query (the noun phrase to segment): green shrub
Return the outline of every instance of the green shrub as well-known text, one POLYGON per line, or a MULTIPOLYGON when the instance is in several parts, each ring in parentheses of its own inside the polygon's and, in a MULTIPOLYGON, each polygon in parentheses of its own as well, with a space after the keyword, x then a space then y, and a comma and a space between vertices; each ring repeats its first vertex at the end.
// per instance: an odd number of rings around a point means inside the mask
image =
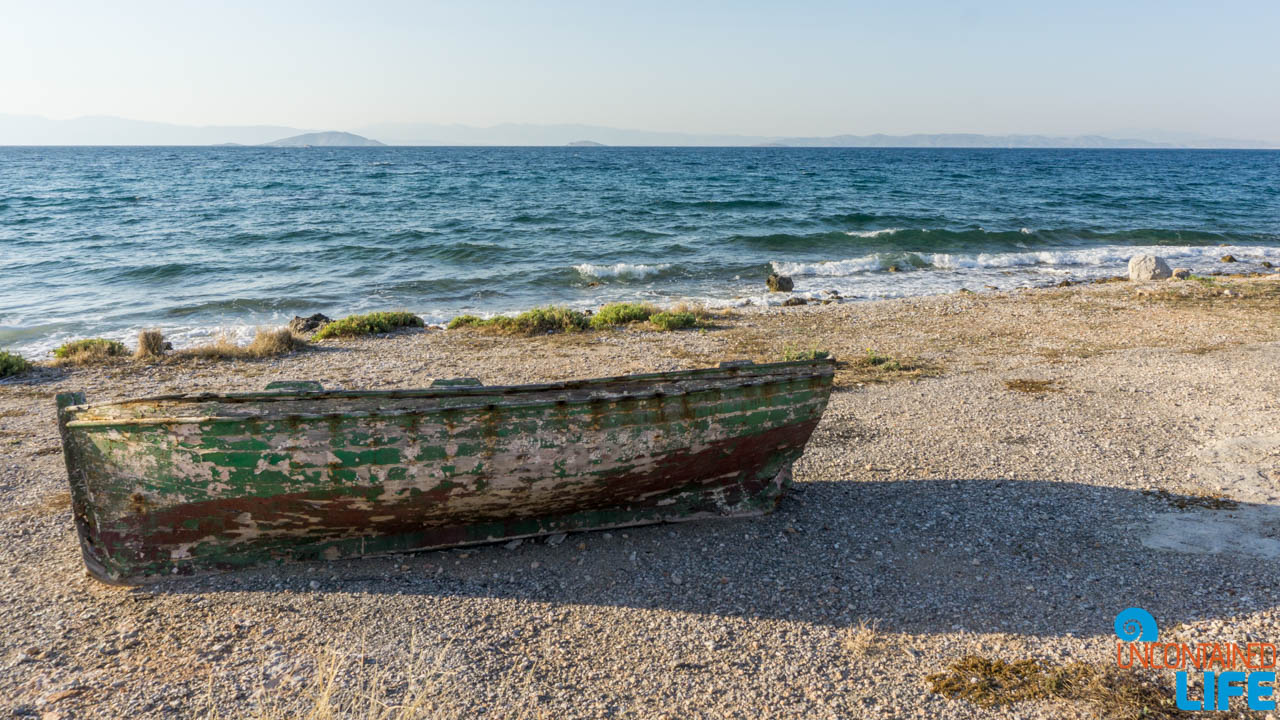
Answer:
POLYGON ((865 367, 874 367, 890 371, 897 371, 903 369, 903 365, 898 360, 886 355, 881 354, 872 349, 868 348, 864 356, 856 360, 856 364, 865 367))
POLYGON ((475 326, 484 324, 485 320, 475 315, 462 315, 454 318, 447 324, 447 329, 451 330, 459 328, 475 326))
POLYGON ((590 321, 588 316, 578 311, 562 307, 549 306, 530 310, 511 318, 499 316, 491 319, 498 327, 507 331, 528 334, 541 334, 553 332, 572 332, 588 329, 590 321))
POLYGON ((0 352, 0 378, 7 377, 19 374, 29 369, 30 365, 22 356, 6 352, 0 352))
POLYGON ((527 311, 513 317, 500 316, 484 319, 468 315, 460 316, 451 321, 448 327, 452 329, 467 327, 473 327, 502 334, 516 334, 533 335, 560 332, 574 332, 587 329, 590 325, 590 317, 581 312, 563 307, 549 306, 527 311))
POLYGON ((649 304, 633 303, 613 303, 603 306, 590 320, 590 327, 594 329, 602 329, 615 326, 647 321, 659 311, 649 304))
POLYGON ((652 324, 661 330, 666 331, 670 331, 692 327, 696 325, 698 321, 698 317, 692 312, 662 312, 653 315, 648 319, 652 324))
POLYGON ((120 342, 103 338, 92 338, 72 341, 66 343, 54 350, 54 356, 58 361, 79 364, 91 363, 114 357, 126 356, 128 352, 124 344, 120 342))
POLYGON ((783 350, 782 357, 783 362, 802 361, 808 361, 824 359, 830 356, 829 352, 817 349, 816 347, 806 350, 786 345, 783 350))
POLYGON ((408 312, 392 311, 394 312, 377 312, 351 316, 326 324, 313 336, 313 340, 340 337, 351 337, 390 332, 401 327, 424 327, 425 323, 420 317, 408 312))

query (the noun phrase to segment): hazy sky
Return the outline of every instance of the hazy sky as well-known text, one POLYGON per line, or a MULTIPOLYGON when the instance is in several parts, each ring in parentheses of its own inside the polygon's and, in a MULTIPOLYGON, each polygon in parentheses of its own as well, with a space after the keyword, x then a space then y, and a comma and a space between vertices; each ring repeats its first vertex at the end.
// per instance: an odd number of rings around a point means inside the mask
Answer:
POLYGON ((65 117, 98 114, 189 124, 274 124, 342 130, 378 122, 413 121, 485 125, 503 122, 580 123, 658 130, 778 135, 953 132, 1073 134, 1149 127, 1280 142, 1280 0, 978 2, 938 0, 887 2, 700 2, 693 0, 557 2, 430 2, 116 1, 4 0, 0 14, 0 112, 65 117))

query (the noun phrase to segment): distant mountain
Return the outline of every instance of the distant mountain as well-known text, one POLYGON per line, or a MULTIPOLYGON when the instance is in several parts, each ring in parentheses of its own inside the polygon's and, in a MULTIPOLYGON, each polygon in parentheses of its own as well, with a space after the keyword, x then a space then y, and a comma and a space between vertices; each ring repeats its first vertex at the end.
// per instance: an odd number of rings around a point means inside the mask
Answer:
POLYGON ((383 147, 384 143, 358 135, 346 132, 328 131, 301 134, 261 144, 265 147, 295 148, 300 147, 383 147))
POLYGON ((814 138, 779 138, 770 143, 792 147, 883 147, 906 148, 1172 148, 1178 146, 1168 143, 1160 143, 1137 139, 1121 139, 1095 136, 1056 137, 1036 135, 927 134, 897 135, 873 134, 864 136, 848 135, 814 138))
POLYGON ((573 147, 606 147, 605 144, 588 140, 579 140, 577 141, 570 142, 566 145, 573 147))
POLYGON ((53 120, 37 116, 0 114, 0 145, 202 145, 225 144, 255 145, 308 131, 302 129, 280 126, 186 126, 102 116, 82 117, 69 120, 53 120))
POLYGON ((1065 137, 1026 134, 1014 135, 949 134, 875 135, 839 135, 827 137, 774 137, 735 135, 716 135, 646 131, 583 125, 555 125, 503 124, 485 128, 459 125, 443 125, 424 123, 375 124, 356 131, 378 137, 393 145, 508 145, 513 146, 568 145, 583 137, 593 137, 600 143, 616 146, 890 147, 1025 148, 1164 148, 1187 147, 1223 148, 1268 148, 1277 146, 1259 141, 1206 138, 1196 143, 1173 142, 1139 136, 1115 138, 1092 135, 1065 137))
POLYGON ((1059 137, 1040 135, 923 134, 901 135, 839 135, 827 137, 780 137, 662 132, 573 124, 542 125, 509 123, 486 127, 421 123, 391 123, 354 128, 355 133, 317 133, 304 129, 279 126, 186 126, 101 116, 56 120, 33 116, 0 114, 0 145, 278 145, 285 142, 316 146, 427 145, 532 146, 561 146, 586 142, 618 146, 918 147, 1007 148, 1277 148, 1276 143, 1153 130, 1121 131, 1106 136, 1094 135, 1059 137), (329 141, 328 136, 344 136, 329 141))
POLYGON ((356 132, 381 139, 389 144, 402 145, 564 146, 587 137, 593 138, 595 142, 612 146, 740 146, 753 144, 765 139, 751 136, 659 132, 574 124, 541 125, 508 123, 487 127, 422 123, 391 123, 352 128, 356 132))
POLYGON ((1277 147, 1276 143, 1253 140, 1217 137, 1198 133, 1178 132, 1154 129, 1126 129, 1106 133, 1111 136, 1128 137, 1139 137, 1155 142, 1168 143, 1183 148, 1258 149, 1272 149, 1277 147))

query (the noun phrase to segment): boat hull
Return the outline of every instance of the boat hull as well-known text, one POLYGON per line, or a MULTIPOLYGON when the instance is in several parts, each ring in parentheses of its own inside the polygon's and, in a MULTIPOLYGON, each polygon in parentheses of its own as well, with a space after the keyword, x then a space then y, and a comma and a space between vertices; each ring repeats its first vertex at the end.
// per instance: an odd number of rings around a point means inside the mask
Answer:
POLYGON ((821 416, 831 389, 832 363, 787 363, 531 386, 438 388, 391 392, 290 392, 164 397, 88 407, 78 395, 59 396, 60 418, 76 522, 88 571, 105 582, 132 584, 171 575, 249 567, 284 561, 335 559, 455 546, 563 532, 705 518, 759 515, 774 509, 790 479, 790 471, 821 416))

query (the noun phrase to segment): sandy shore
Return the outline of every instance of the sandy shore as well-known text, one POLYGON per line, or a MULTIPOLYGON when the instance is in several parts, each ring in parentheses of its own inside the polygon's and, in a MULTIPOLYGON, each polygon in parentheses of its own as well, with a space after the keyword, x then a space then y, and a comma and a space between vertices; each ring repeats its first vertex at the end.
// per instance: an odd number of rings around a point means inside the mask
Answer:
MULTIPOLYGON (((1152 612, 1167 635, 1207 641, 1280 640, 1280 282, 1272 278, 1106 285, 742 311, 703 331, 661 333, 632 330, 517 339, 438 329, 331 343, 281 359, 46 369, 0 386, 0 714, 51 718, 176 717, 338 717, 315 707, 324 686, 391 717, 595 718, 1097 717, 1098 705, 1053 697, 990 708, 932 693, 926 678, 966 655, 1114 667, 1113 617, 1136 605, 1152 612), (339 563, 302 565, 176 581, 134 590, 104 586, 84 575, 71 523, 52 398, 59 390, 84 390, 91 401, 175 391, 256 389, 275 379, 315 379, 332 388, 422 387, 433 377, 471 376, 506 383, 695 367, 740 357, 773 361, 787 347, 825 349, 848 361, 822 423, 796 470, 796 490, 768 517, 577 534, 557 545, 530 542, 339 563), (855 362, 869 350, 898 360, 902 371, 855 362)), ((1172 671, 1151 676, 1171 689, 1172 671)))

